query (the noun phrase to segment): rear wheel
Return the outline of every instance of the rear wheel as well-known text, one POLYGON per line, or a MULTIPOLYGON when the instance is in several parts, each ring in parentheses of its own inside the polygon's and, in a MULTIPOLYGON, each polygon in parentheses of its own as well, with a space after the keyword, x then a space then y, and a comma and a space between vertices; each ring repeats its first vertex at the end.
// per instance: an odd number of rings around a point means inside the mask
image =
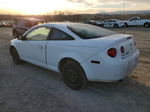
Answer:
POLYGON ((98 26, 103 27, 104 27, 104 24, 101 24, 98 26))
POLYGON ((150 23, 145 23, 144 26, 146 28, 150 27, 150 23))
POLYGON ((12 59, 14 63, 14 64, 18 65, 22 63, 20 62, 22 62, 16 49, 15 48, 11 48, 11 51, 12 59))
POLYGON ((118 28, 119 27, 116 23, 114 26, 114 28, 118 28))
POLYGON ((68 61, 63 64, 62 71, 64 81, 69 88, 76 90, 80 89, 85 86, 87 81, 85 75, 84 71, 83 70, 80 65, 80 64, 77 63, 77 62, 70 60, 68 61))
POLYGON ((126 23, 124 23, 124 27, 128 27, 128 24, 126 23))

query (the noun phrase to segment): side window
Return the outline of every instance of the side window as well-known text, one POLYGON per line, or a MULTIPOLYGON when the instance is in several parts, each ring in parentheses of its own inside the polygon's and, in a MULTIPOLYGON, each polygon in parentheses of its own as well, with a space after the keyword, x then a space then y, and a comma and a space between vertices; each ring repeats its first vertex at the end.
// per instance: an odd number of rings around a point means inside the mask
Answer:
POLYGON ((134 18, 133 18, 131 19, 129 20, 132 21, 133 21, 134 18))
POLYGON ((52 40, 74 40, 72 37, 60 30, 56 29, 53 30, 51 41, 52 40))
POLYGON ((129 21, 133 21, 137 20, 137 18, 133 18, 129 21))
POLYGON ((43 40, 47 40, 47 38, 51 29, 46 27, 41 27, 37 28, 32 31, 26 35, 27 40, 39 40, 37 41, 43 40))

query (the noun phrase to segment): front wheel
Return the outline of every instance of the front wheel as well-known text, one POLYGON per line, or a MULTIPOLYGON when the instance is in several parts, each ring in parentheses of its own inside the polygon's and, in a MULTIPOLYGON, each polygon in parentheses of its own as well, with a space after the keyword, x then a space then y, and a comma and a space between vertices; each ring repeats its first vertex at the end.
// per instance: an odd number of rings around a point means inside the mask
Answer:
POLYGON ((144 26, 146 28, 150 27, 150 23, 145 23, 144 26))
POLYGON ((120 27, 116 24, 115 23, 114 28, 118 28, 120 27))
POLYGON ((124 27, 128 27, 128 24, 126 23, 124 23, 124 27))
POLYGON ((104 24, 101 24, 98 26, 103 27, 104 27, 104 24))
POLYGON ((85 75, 84 71, 83 70, 80 65, 81 64, 76 63, 78 62, 73 61, 69 61, 71 60, 67 61, 66 64, 65 62, 62 68, 62 73, 64 81, 69 88, 76 90, 80 89, 85 86, 87 81, 85 75))

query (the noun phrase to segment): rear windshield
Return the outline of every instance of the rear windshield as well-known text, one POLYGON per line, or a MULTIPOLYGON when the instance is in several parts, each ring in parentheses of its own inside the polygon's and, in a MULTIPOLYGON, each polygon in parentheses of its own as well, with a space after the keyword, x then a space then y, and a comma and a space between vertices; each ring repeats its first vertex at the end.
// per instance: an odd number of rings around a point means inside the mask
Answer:
POLYGON ((78 23, 80 24, 72 24, 68 25, 68 27, 73 33, 77 34, 80 38, 84 39, 88 39, 99 38, 115 34, 116 33, 109 30, 96 26, 92 25, 82 24, 78 23))

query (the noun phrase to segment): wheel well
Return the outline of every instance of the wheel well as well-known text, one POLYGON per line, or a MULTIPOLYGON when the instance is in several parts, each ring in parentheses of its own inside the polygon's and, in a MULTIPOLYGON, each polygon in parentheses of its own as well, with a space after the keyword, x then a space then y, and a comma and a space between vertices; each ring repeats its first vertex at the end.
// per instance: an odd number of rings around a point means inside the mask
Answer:
POLYGON ((15 47, 11 45, 9 51, 10 49, 10 54, 12 54, 12 49, 17 49, 15 47))
POLYGON ((149 22, 145 22, 144 25, 146 24, 150 24, 149 22))
POLYGON ((148 24, 147 28, 150 27, 150 23, 149 22, 145 22, 144 25, 144 27, 147 27, 145 25, 148 24))
POLYGON ((73 61, 79 64, 79 62, 71 58, 65 58, 61 59, 61 61, 59 63, 58 68, 61 73, 62 69, 62 68, 64 64, 68 61, 73 61))

